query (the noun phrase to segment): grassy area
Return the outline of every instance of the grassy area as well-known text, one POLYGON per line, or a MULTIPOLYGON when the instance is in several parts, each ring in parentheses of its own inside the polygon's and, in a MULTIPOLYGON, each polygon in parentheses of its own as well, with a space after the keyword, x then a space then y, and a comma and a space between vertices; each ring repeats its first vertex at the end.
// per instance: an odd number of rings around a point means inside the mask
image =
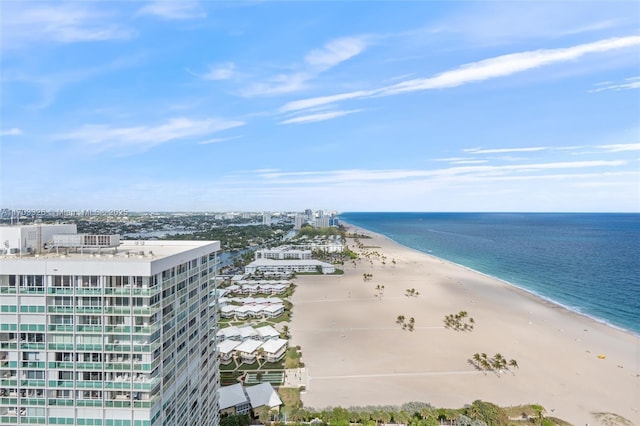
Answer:
POLYGON ((289 347, 286 352, 284 364, 286 369, 299 368, 304 366, 300 361, 301 355, 295 347, 289 347))
POLYGON ((277 389, 277 390, 284 405, 284 408, 293 409, 297 409, 302 407, 302 403, 300 397, 300 388, 289 388, 281 387, 277 389))

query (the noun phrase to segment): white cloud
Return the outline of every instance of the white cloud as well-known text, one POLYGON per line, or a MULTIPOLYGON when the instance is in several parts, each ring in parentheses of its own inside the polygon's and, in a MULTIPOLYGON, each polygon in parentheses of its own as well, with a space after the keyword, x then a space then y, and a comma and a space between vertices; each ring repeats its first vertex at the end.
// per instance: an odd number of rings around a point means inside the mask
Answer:
POLYGON ((295 73, 293 74, 282 74, 271 77, 265 82, 253 83, 241 91, 242 96, 250 97, 262 95, 279 95, 298 91, 306 87, 306 83, 312 76, 306 73, 295 73))
POLYGON ((313 114, 291 118, 280 122, 279 124, 296 124, 314 122, 323 121, 332 119, 340 117, 362 111, 360 110, 343 110, 341 111, 335 111, 313 114))
POLYGON ((611 90, 616 91, 634 89, 640 89, 640 77, 632 77, 624 80, 626 81, 616 84, 611 83, 613 82, 603 82, 596 84, 596 86, 601 86, 597 88, 590 90, 589 93, 595 93, 603 91, 611 90))
POLYGON ((512 177, 525 174, 530 177, 534 173, 550 170, 565 170, 612 167, 618 167, 626 165, 627 161, 617 160, 605 161, 600 159, 593 161, 576 161, 506 165, 457 166, 444 169, 426 170, 410 170, 402 169, 380 170, 340 170, 317 172, 271 172, 260 174, 262 178, 276 181, 281 184, 333 184, 343 182, 391 181, 421 179, 438 180, 464 177, 466 179, 471 179, 504 176, 512 177))
POLYGON ((474 148, 464 149, 461 151, 473 154, 489 154, 500 153, 523 152, 533 152, 547 150, 547 147, 525 147, 523 148, 506 148, 488 149, 474 148))
POLYGON ((410 80, 385 88, 382 93, 387 95, 432 89, 448 88, 499 77, 502 77, 556 63, 574 60, 590 53, 596 53, 640 45, 640 36, 629 36, 625 37, 607 39, 566 48, 546 49, 509 54, 463 65, 455 69, 438 74, 434 77, 410 80))
POLYGON ((308 82, 319 76, 320 74, 361 53, 366 47, 365 37, 357 37, 347 37, 331 40, 320 49, 313 50, 306 55, 302 66, 298 66, 296 71, 288 74, 280 74, 269 77, 263 82, 258 82, 251 84, 241 91, 242 96, 250 97, 267 95, 268 96, 297 92, 306 88, 308 82))
POLYGON ((233 140, 240 138, 241 137, 238 136, 234 137, 214 138, 198 142, 198 144, 203 145, 218 143, 226 141, 233 140))
POLYGON ((333 40, 327 43, 323 48, 314 50, 305 56, 305 62, 321 71, 329 69, 361 53, 365 49, 366 45, 364 38, 360 37, 346 37, 333 40))
POLYGON ((18 128, 13 128, 9 129, 0 131, 0 136, 18 136, 23 134, 22 130, 18 128))
POLYGON ((155 1, 139 9, 138 14, 155 16, 163 19, 172 20, 182 20, 206 18, 207 14, 203 8, 195 1, 181 0, 176 0, 172 1, 168 0, 161 0, 155 1))
POLYGON ((102 149, 119 148, 132 148, 138 150, 145 150, 164 143, 176 140, 205 136, 216 132, 241 126, 246 124, 240 121, 227 120, 214 118, 201 120, 195 120, 187 118, 172 118, 163 124, 152 126, 116 127, 105 125, 86 125, 68 133, 59 135, 55 139, 72 141, 86 144, 95 145, 102 149))
POLYGON ((367 97, 376 93, 376 91, 355 91, 353 92, 319 97, 293 101, 287 103, 278 110, 281 112, 285 112, 296 111, 320 106, 344 100, 367 97))
POLYGON ((631 144, 617 144, 601 145, 597 147, 604 150, 608 152, 612 152, 635 151, 640 151, 640 143, 633 143, 631 144))
POLYGON ((134 31, 117 22, 113 22, 108 14, 90 8, 87 3, 59 4, 33 3, 27 2, 3 3, 3 12, 1 21, 3 34, 2 43, 2 48, 19 48, 34 43, 44 43, 48 42, 67 43, 129 39, 136 35, 134 31))
POLYGON ((509 54, 463 65, 452 70, 443 72, 433 77, 413 79, 389 86, 371 90, 362 90, 333 95, 305 99, 289 102, 279 109, 282 112, 300 110, 310 107, 314 107, 343 100, 363 98, 373 96, 388 96, 418 91, 449 88, 480 81, 506 76, 556 63, 572 61, 591 53, 598 53, 640 45, 640 36, 617 37, 574 46, 569 48, 545 49, 509 54))
POLYGON ((234 74, 235 69, 235 65, 230 62, 222 64, 210 68, 209 72, 208 72, 201 77, 206 80, 226 80, 232 78, 234 74))

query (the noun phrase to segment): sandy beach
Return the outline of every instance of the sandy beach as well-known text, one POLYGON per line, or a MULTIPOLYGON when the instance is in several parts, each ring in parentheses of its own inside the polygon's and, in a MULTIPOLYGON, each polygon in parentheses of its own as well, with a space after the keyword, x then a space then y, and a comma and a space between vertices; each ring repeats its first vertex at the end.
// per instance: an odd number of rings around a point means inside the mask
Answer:
MULTIPOLYGON (((575 425, 598 424, 592 412, 610 412, 621 416, 640 426, 640 338, 569 311, 502 282, 434 257, 403 247, 380 235, 359 228, 359 231, 373 238, 359 240, 371 250, 387 257, 383 265, 380 255, 344 265, 344 276, 301 276, 297 278, 291 329, 292 344, 301 346, 306 370, 306 390, 301 397, 306 407, 315 407, 396 404, 412 401, 428 402, 437 407, 459 408, 477 399, 488 401, 504 406, 537 403, 545 406, 548 415, 564 419, 575 425), (485 353, 490 357, 497 353, 517 361, 519 368, 500 373, 480 371, 468 362, 474 353, 485 353), (475 329, 469 333, 444 328, 443 317, 464 310, 475 320, 475 329), (414 331, 403 330, 396 320, 399 315, 416 318, 414 331), (414 288, 419 296, 406 296, 406 290, 414 288), (373 275, 368 282, 363 279, 364 273, 373 275), (376 286, 384 286, 384 292, 377 291, 376 286)), ((349 238, 347 244, 356 252, 354 240, 349 238)))

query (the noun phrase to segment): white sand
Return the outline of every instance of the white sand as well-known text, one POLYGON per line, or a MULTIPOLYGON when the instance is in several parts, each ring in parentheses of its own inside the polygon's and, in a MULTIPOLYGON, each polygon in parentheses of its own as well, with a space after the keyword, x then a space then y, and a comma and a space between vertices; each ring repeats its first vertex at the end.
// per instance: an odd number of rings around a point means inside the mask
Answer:
MULTIPOLYGON (((613 412, 640 426, 640 338, 571 312, 492 278, 402 246, 369 231, 358 230, 374 238, 360 241, 388 258, 384 266, 379 258, 364 259, 356 265, 344 264, 344 276, 301 276, 297 278, 291 327, 292 343, 301 347, 308 374, 307 390, 302 399, 306 407, 400 404, 410 401, 428 402, 438 407, 459 408, 479 398, 503 406, 538 403, 547 408, 547 414, 561 418, 577 425, 598 424, 591 412, 613 412), (492 355, 499 352, 506 358, 517 360, 520 369, 498 375, 478 371, 466 361, 476 352, 492 355), (458 332, 444 328, 443 317, 465 309, 477 322, 473 332, 458 332), (405 331, 395 322, 398 315, 415 318, 415 331, 405 331), (421 294, 417 297, 407 297, 404 291, 413 287, 421 294), (375 288, 384 284, 384 295, 378 299, 375 288), (370 282, 364 282, 363 273, 374 274, 370 282), (607 359, 598 359, 599 354, 605 354, 607 359)), ((353 239, 347 242, 354 249, 353 239)))

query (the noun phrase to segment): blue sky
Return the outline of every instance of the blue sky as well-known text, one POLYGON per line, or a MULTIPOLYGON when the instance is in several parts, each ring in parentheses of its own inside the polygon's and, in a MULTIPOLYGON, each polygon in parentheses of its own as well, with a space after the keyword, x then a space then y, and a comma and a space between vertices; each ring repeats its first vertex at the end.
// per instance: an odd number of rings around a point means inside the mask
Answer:
POLYGON ((1 2, 1 206, 6 208, 167 210, 194 211, 335 209, 341 211, 640 211, 640 5, 636 2, 444 2, 320 1, 172 2, 1 2))

